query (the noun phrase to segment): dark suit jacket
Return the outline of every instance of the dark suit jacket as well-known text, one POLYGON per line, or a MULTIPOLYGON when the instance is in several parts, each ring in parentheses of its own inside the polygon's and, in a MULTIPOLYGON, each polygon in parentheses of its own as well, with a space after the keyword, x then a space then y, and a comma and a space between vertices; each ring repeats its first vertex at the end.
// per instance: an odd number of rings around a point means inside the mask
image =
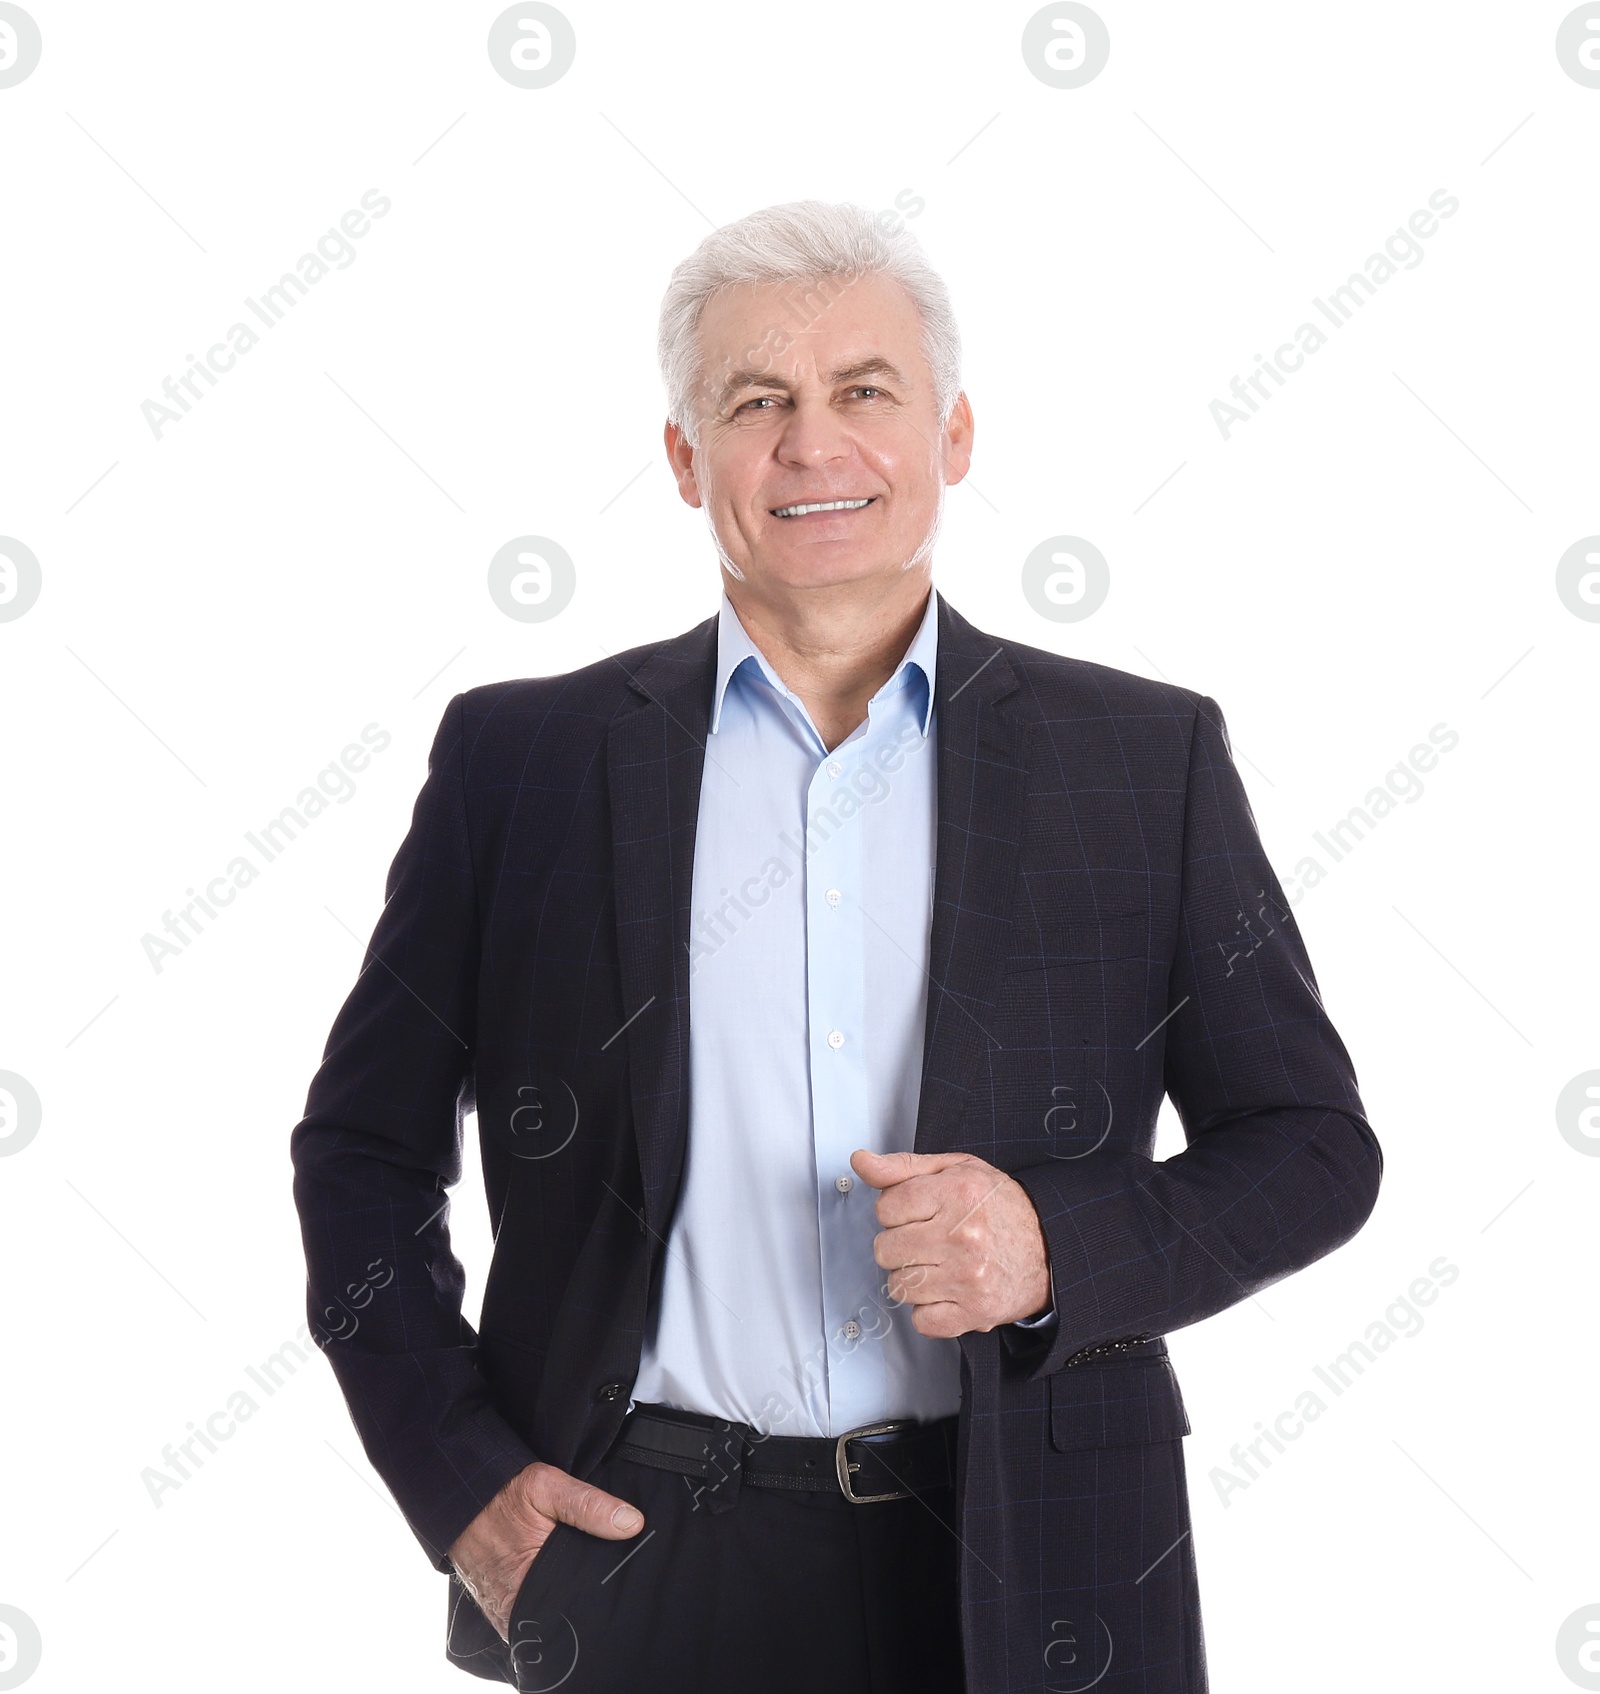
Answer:
MULTIPOLYGON (((918 1152, 964 1149, 1013 1174, 1037 1205, 1061 1317, 1044 1342, 1012 1329, 964 1335, 959 1457, 963 1637, 970 1694, 1091 1685, 1102 1693, 1204 1690, 1204 1659, 1181 1441, 1189 1428, 1164 1337, 1265 1288, 1351 1238, 1373 1208, 1383 1163, 1346 1051, 1324 1011, 1300 936, 1262 847, 1216 703, 1192 691, 983 635, 940 598, 937 679, 937 856, 918 1152), (1179 1110, 1188 1146, 1160 1163, 1151 1156, 1163 1092, 1179 1110)), ((309 1275, 309 1311, 368 1453, 433 1564, 502 1485, 537 1458, 584 1477, 616 1436, 639 1363, 649 1290, 660 1271, 687 1140, 690 876, 715 656, 716 621, 565 675, 475 687, 448 705, 360 977, 337 1019, 291 1146, 309 1275), (495 1248, 477 1333, 462 1315, 463 1273, 449 1246, 447 1189, 459 1179, 461 1119, 475 1104, 495 1248)), ((466 1670, 510 1681, 508 1650, 453 1579, 448 1651, 466 1670)))

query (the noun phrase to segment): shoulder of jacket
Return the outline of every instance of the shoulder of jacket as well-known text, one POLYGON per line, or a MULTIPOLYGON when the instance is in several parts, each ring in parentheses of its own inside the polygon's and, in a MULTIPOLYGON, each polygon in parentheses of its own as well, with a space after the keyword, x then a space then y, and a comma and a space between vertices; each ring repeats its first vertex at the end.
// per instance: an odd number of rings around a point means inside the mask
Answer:
POLYGON ((1088 660, 1059 654, 1005 638, 996 638, 1026 698, 1047 712, 1068 711, 1115 715, 1164 715, 1190 721, 1207 697, 1202 691, 1088 660))
POLYGON ((575 717, 594 716, 609 721, 629 694, 629 679, 668 643, 663 640, 605 656, 573 670, 543 676, 516 678, 478 685, 462 692, 462 713, 468 722, 557 712, 575 717))
POLYGON ((666 661, 683 660, 707 629, 703 624, 687 632, 607 654, 575 669, 550 675, 508 679, 467 688, 452 700, 446 714, 459 710, 460 737, 467 767, 481 769, 485 760, 509 757, 520 761, 533 753, 564 765, 591 760, 615 718, 640 697, 632 687, 633 677, 666 661))

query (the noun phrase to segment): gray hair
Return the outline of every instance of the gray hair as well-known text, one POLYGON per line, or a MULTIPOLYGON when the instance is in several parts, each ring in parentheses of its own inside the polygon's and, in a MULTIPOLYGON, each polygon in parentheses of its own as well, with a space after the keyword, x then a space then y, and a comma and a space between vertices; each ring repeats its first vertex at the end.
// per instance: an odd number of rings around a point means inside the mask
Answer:
MULTIPOLYGON (((946 286, 897 212, 872 213, 857 205, 806 200, 766 207, 713 231, 673 272, 663 300, 658 330, 658 358, 667 394, 668 420, 682 428, 691 445, 698 444, 697 396, 710 391, 710 374, 703 373, 698 331, 705 306, 718 291, 733 284, 810 282, 884 274, 903 285, 921 318, 921 347, 932 374, 940 422, 947 421, 960 391, 960 337, 946 286)), ((780 331, 792 338, 793 332, 775 324, 768 334, 780 331)))

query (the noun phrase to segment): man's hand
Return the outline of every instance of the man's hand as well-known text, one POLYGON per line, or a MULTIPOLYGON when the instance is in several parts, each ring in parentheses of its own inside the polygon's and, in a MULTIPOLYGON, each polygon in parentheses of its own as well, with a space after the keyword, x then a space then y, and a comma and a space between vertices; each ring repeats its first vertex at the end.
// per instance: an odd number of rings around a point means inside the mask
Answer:
POLYGON ((1050 1265, 1038 1216, 1026 1191, 1008 1175, 971 1154, 878 1154, 863 1149, 851 1154, 851 1165, 867 1184, 882 1191, 875 1203, 876 1218, 885 1227, 874 1239, 875 1262, 890 1273, 886 1285, 889 1298, 912 1303, 912 1324, 921 1334, 944 1339, 1033 1316, 1051 1303, 1050 1265))
POLYGON ((631 1538, 644 1525, 643 1515, 636 1507, 544 1462, 528 1465, 499 1492, 449 1548, 449 1555, 461 1580, 502 1638, 509 1641, 510 1613, 526 1573, 559 1520, 595 1536, 615 1540, 631 1538))

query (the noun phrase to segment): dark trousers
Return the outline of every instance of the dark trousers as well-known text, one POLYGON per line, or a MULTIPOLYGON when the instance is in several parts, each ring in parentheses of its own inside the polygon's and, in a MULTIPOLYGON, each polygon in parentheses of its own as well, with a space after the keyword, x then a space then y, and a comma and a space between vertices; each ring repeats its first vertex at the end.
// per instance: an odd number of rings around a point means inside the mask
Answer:
POLYGON ((519 1690, 569 1694, 963 1694, 953 1488, 932 1489, 916 1497, 854 1505, 837 1492, 809 1493, 741 1483, 732 1509, 708 1511, 701 1482, 613 1454, 586 1480, 638 1506, 647 1521, 631 1540, 610 1542, 561 1523, 532 1562, 512 1612, 511 1653, 519 1690))

